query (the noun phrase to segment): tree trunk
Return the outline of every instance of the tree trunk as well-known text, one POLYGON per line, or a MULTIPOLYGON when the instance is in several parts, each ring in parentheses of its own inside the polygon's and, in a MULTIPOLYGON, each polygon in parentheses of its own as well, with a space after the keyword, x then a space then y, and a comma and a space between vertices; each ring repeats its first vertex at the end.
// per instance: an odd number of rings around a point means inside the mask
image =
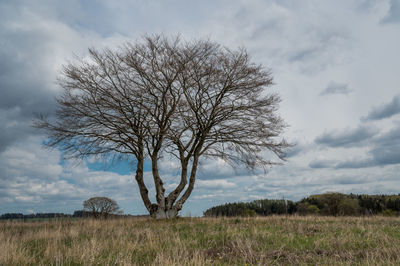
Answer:
POLYGON ((169 219, 176 218, 178 214, 178 211, 174 208, 169 209, 165 210, 160 208, 153 214, 155 215, 151 216, 157 219, 169 219))
POLYGON ((198 153, 195 153, 193 160, 191 171, 190 175, 188 188, 187 188, 185 192, 182 196, 177 202, 174 207, 177 211, 180 211, 182 209, 183 205, 190 195, 191 194, 194 187, 197 169, 197 166, 199 157, 198 153))
POLYGON ((169 208, 161 208, 159 205, 155 204, 151 204, 150 216, 153 218, 158 219, 169 219, 176 218, 178 215, 178 211, 175 207, 169 208))
POLYGON ((141 197, 147 210, 151 213, 151 202, 149 199, 148 194, 148 190, 145 184, 144 185, 143 174, 143 169, 144 159, 139 157, 140 158, 137 158, 138 161, 137 164, 136 174, 135 178, 136 180, 140 191, 141 197))
POLYGON ((164 209, 165 207, 165 195, 164 197, 165 191, 164 186, 158 171, 158 155, 156 152, 152 157, 152 170, 154 181, 155 186, 156 190, 156 198, 159 208, 164 209))
POLYGON ((188 160, 184 159, 181 159, 181 168, 182 166, 181 175, 181 179, 179 184, 176 189, 169 194, 167 198, 167 204, 166 208, 172 208, 173 205, 178 197, 185 187, 187 183, 188 160))

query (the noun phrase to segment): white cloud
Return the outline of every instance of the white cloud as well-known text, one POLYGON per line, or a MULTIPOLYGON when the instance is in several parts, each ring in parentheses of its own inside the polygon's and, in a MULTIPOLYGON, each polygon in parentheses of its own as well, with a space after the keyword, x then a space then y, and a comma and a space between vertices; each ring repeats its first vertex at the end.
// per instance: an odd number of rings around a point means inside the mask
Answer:
POLYGON ((235 183, 227 181, 228 180, 222 179, 217 179, 215 180, 198 180, 197 183, 197 187, 200 189, 209 189, 213 190, 218 189, 229 189, 237 187, 237 186, 235 183))
POLYGON ((11 180, 20 179, 27 179, 31 178, 43 180, 56 180, 62 171, 62 168, 59 164, 60 154, 57 150, 51 151, 45 151, 40 144, 42 138, 38 137, 32 137, 7 148, 4 152, 0 154, 0 172, 3 179, 11 180))
POLYGON ((315 139, 315 144, 323 145, 331 147, 346 147, 358 146, 364 144, 368 141, 371 141, 371 138, 378 134, 379 132, 378 128, 372 126, 360 125, 355 128, 337 129, 330 131, 326 131, 315 139))

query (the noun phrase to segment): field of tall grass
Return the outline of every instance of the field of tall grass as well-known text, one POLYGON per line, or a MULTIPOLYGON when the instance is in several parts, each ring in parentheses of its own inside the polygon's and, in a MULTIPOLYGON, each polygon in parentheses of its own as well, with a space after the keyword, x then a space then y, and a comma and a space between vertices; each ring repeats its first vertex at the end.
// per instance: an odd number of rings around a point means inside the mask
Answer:
POLYGON ((62 220, 25 222, 21 221, 6 221, 0 223, 0 265, 236 265, 297 264, 322 264, 397 265, 400 261, 400 218, 386 217, 330 217, 272 216, 270 217, 242 218, 181 218, 173 220, 152 220, 148 218, 135 219, 131 218, 103 220, 82 219, 78 220, 62 220))

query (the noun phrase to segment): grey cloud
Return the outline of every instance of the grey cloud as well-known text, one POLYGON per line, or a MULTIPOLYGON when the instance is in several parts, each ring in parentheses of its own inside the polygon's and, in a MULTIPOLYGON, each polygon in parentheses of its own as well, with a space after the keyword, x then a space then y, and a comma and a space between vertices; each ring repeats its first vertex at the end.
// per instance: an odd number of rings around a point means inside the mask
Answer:
POLYGON ((322 96, 333 94, 344 94, 346 95, 353 91, 350 88, 349 90, 348 84, 333 82, 335 81, 331 81, 328 85, 320 94, 322 96))
POLYGON ((318 54, 318 50, 313 48, 309 48, 304 50, 298 51, 294 54, 290 56, 289 61, 294 62, 299 61, 303 61, 308 60, 312 57, 316 56, 318 54))
POLYGON ((364 0, 360 1, 357 5, 358 6, 356 6, 359 11, 370 11, 377 3, 377 1, 373 0, 364 0))
MULTIPOLYGON (((336 57, 332 57, 332 54, 335 54, 335 50, 340 49, 346 46, 349 46, 349 36, 345 29, 339 29, 331 28, 325 31, 318 28, 319 26, 314 25, 310 27, 311 32, 305 32, 304 35, 308 37, 309 40, 301 39, 304 37, 299 37, 300 45, 294 50, 289 51, 287 54, 288 58, 286 59, 290 62, 298 64, 302 72, 308 74, 315 74, 329 67, 338 63, 342 60, 341 56, 336 57)), ((344 89, 341 87, 332 87, 332 89, 344 89)), ((346 87, 346 94, 351 91, 346 87)), ((331 85, 344 85, 334 83, 331 85)), ((336 93, 345 93, 343 92, 333 92, 336 93)))
POLYGON ((363 121, 370 120, 378 120, 391 117, 395 115, 400 113, 400 95, 395 95, 397 96, 394 96, 391 102, 383 104, 380 106, 374 108, 369 112, 367 116, 362 118, 363 121))
POLYGON ((295 144, 295 146, 288 148, 285 154, 286 154, 286 157, 289 158, 299 155, 302 151, 306 149, 307 148, 303 146, 298 144, 295 144))
POLYGON ((314 168, 325 168, 348 169, 355 169, 371 167, 378 166, 383 166, 395 164, 400 164, 400 125, 398 127, 383 135, 375 138, 371 143, 372 147, 366 155, 367 157, 363 159, 354 159, 335 163, 332 161, 318 160, 312 161, 309 165, 309 167, 314 168))
POLYGON ((33 135, 38 133, 31 127, 28 125, 31 123, 30 119, 21 115, 21 111, 20 108, 13 108, 15 109, 3 110, 0 109, 0 153, 4 151, 8 147, 12 144, 19 140, 21 140, 29 135, 33 135))
POLYGON ((226 1, 187 1, 183 0, 159 1, 139 1, 123 0, 115 1, 99 0, 93 1, 71 0, 67 1, 61 0, 42 0, 38 3, 34 1, 26 0, 13 0, 0 2, 0 17, 5 18, 10 18, 17 12, 24 10, 53 22, 60 22, 77 31, 89 35, 95 33, 104 38, 108 38, 115 35, 120 35, 133 37, 139 34, 155 32, 182 32, 189 27, 196 26, 216 14, 220 15, 219 11, 226 7, 226 1))
POLYGON ((390 3, 388 12, 381 22, 384 23, 400 23, 400 1, 398 0, 390 0, 390 3))
POLYGON ((27 0, 17 0, 0 4, 3 11, 0 14, 9 18, 16 14, 22 14, 22 12, 26 11, 37 16, 45 18, 49 21, 54 21, 61 22, 77 30, 88 31, 93 31, 105 36, 109 35, 117 30, 115 22, 116 15, 112 15, 112 11, 107 6, 107 2, 103 1, 97 1, 91 5, 89 1, 69 0, 71 1, 53 0, 43 0, 39 3, 27 0))
POLYGON ((376 163, 371 159, 366 159, 362 160, 351 160, 338 163, 335 167, 337 169, 349 169, 370 167, 376 166, 376 163))
POLYGON ((365 159, 356 159, 349 161, 342 162, 336 165, 336 168, 361 168, 377 166, 383 166, 396 164, 400 164, 400 124, 396 127, 387 133, 375 139, 372 143, 373 146, 368 153, 369 157, 365 159))
POLYGON ((328 168, 335 167, 333 166, 337 163, 335 161, 329 160, 315 160, 309 163, 309 165, 310 168, 318 169, 321 168, 328 168))
POLYGON ((365 141, 370 139, 378 133, 378 129, 373 127, 369 127, 364 125, 359 126, 359 127, 352 129, 339 130, 335 130, 330 132, 326 132, 316 138, 315 141, 316 144, 322 145, 330 147, 349 147, 356 146, 361 144, 365 141))
POLYGON ((223 1, 196 1, 172 0, 167 2, 163 1, 132 1, 128 0, 112 1, 101 0, 93 2, 89 1, 72 1, 71 5, 68 1, 57 0, 56 8, 51 9, 57 14, 57 18, 77 30, 89 30, 98 33, 104 37, 108 37, 117 33, 128 36, 134 35, 135 33, 167 31, 172 28, 175 32, 180 32, 188 26, 194 26, 206 19, 219 10, 224 7, 223 1), (209 4, 213 5, 212 9, 209 8, 209 4), (67 11, 62 11, 64 6, 67 11))
POLYGON ((377 165, 381 165, 396 164, 400 163, 400 125, 397 125, 397 127, 380 137, 379 137, 375 143, 375 146, 370 152, 374 159, 377 165))
POLYGON ((350 130, 344 131, 336 131, 328 132, 316 138, 315 143, 326 146, 335 148, 340 147, 347 147, 358 146, 365 143, 368 139, 369 151, 365 154, 364 158, 357 158, 350 160, 340 162, 336 162, 327 160, 318 160, 312 161, 308 166, 312 168, 325 168, 348 169, 355 169, 396 164, 400 164, 400 124, 397 124, 393 129, 386 133, 377 136, 378 131, 376 128, 363 126, 350 130))
POLYGON ((238 5, 226 4, 230 7, 226 16, 216 18, 221 26, 215 29, 220 34, 222 39, 230 38, 229 42, 233 44, 240 43, 244 40, 250 40, 250 50, 256 58, 263 59, 271 65, 278 68, 287 63, 304 74, 315 74, 329 67, 342 62, 343 58, 347 56, 343 51, 349 51, 351 35, 347 28, 339 25, 342 23, 338 16, 331 17, 335 22, 324 23, 328 20, 320 13, 316 13, 314 5, 305 4, 301 4, 295 1, 289 1, 285 3, 281 1, 256 1, 252 2, 243 2, 238 5), (235 35, 231 36, 227 36, 227 28, 229 29, 233 26, 242 30, 235 35), (314 19, 307 19, 312 16, 314 19), (230 9, 234 9, 233 13, 230 9), (341 53, 337 53, 340 49, 341 53))
MULTIPOLYGON (((17 4, 13 5, 4 2, 0 3, 0 16, 3 16, 0 26, 0 90, 1 94, 0 101, 0 152, 5 150, 8 146, 25 138, 31 135, 35 135, 39 133, 30 126, 35 113, 52 113, 55 108, 55 104, 54 97, 57 91, 55 88, 56 71, 52 65, 54 58, 51 58, 55 52, 52 46, 54 39, 53 32, 45 25, 46 21, 36 21, 37 24, 25 20, 24 12, 30 13, 17 5, 22 2, 17 0, 17 4)), ((30 18, 34 20, 37 18, 30 18)))
POLYGON ((297 139, 295 138, 292 140, 288 140, 288 142, 294 145, 288 148, 287 148, 285 152, 286 158, 290 159, 294 157, 299 157, 297 156, 302 155, 311 151, 315 149, 315 145, 312 141, 311 143, 302 139, 295 140, 297 139))
POLYGON ((363 176, 339 176, 341 177, 334 178, 333 181, 337 184, 345 185, 360 184, 366 184, 371 182, 372 181, 371 178, 363 176))
POLYGON ((0 87, 2 94, 0 101, 0 108, 5 109, 12 108, 16 106, 20 107, 24 114, 30 114, 32 109, 43 111, 52 110, 53 100, 52 90, 55 82, 55 78, 48 77, 55 74, 53 69, 49 65, 49 48, 48 43, 52 41, 52 33, 38 28, 28 28, 11 26, 11 20, 10 23, 2 23, 0 27, 0 39, 3 40, 0 50, 0 87))

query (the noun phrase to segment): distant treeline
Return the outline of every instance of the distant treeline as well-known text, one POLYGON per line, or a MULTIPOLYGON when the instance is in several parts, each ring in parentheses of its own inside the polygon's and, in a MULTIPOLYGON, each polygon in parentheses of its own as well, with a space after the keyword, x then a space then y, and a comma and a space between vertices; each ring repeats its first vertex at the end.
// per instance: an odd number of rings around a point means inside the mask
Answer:
POLYGON ((60 218, 71 217, 71 215, 70 214, 58 213, 41 213, 31 214, 13 213, 5 213, 0 216, 0 219, 4 220, 11 219, 24 219, 43 218, 60 218))
MULTIPOLYGON (((75 211, 73 214, 55 213, 39 213, 33 214, 11 213, 7 213, 3 214, 0 216, 0 220, 19 219, 41 219, 62 218, 72 218, 91 217, 93 216, 92 212, 85 211, 81 210, 77 210, 79 211, 75 211)), ((111 214, 110 217, 129 217, 133 215, 119 215, 111 214)))
POLYGON ((396 216, 400 215, 400 195, 363 195, 335 193, 324 193, 326 194, 313 195, 296 202, 288 200, 272 200, 268 199, 245 202, 229 203, 213 207, 204 212, 204 216, 256 216, 254 215, 265 216, 275 214, 323 215, 342 216, 375 215, 380 214, 390 216, 396 216))
POLYGON ((273 200, 266 199, 262 200, 257 200, 250 202, 245 202, 229 203, 222 205, 216 206, 209 209, 204 212, 204 216, 249 216, 260 215, 264 216, 274 214, 291 214, 296 211, 296 207, 295 203, 289 200, 288 201, 282 200, 273 200))

